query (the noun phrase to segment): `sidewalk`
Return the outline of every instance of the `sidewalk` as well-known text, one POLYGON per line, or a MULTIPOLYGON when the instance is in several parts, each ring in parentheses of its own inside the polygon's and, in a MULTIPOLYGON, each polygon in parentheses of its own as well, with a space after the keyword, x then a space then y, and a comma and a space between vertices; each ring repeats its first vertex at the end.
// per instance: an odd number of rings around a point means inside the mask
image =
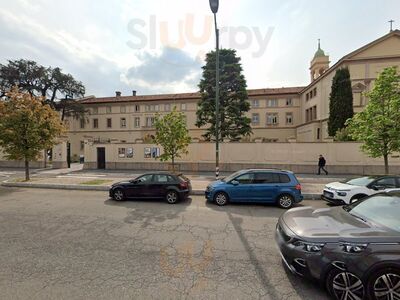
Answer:
MULTIPOLYGON (((62 171, 59 170, 54 174, 46 170, 45 177, 35 177, 29 182, 20 182, 20 180, 11 179, 3 182, 1 186, 10 187, 37 188, 76 190, 108 191, 111 185, 114 183, 134 178, 140 174, 124 173, 112 173, 81 171, 64 174, 62 171)), ((297 177, 302 185, 302 192, 305 198, 309 200, 320 199, 320 195, 326 183, 341 180, 344 178, 332 177, 321 177, 302 175, 297 177)), ((191 181, 193 195, 204 195, 204 192, 208 184, 214 180, 213 176, 201 175, 186 175, 191 181)))

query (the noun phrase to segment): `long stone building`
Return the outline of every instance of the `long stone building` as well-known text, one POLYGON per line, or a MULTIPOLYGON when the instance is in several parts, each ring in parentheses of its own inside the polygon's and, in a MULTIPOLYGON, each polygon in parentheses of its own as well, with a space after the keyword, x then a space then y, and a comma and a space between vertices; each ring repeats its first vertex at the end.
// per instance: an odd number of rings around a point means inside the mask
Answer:
MULTIPOLYGON (((394 30, 378 39, 346 55, 330 67, 329 57, 319 46, 310 63, 310 85, 302 87, 294 87, 255 89, 248 90, 249 101, 252 109, 246 114, 251 118, 253 133, 248 141, 279 142, 326 142, 331 140, 327 132, 327 122, 329 115, 329 95, 331 91, 332 80, 336 70, 343 67, 349 67, 353 91, 355 113, 361 111, 368 101, 362 94, 371 89, 379 72, 389 66, 400 66, 400 30, 394 30)), ((200 98, 198 93, 169 94, 140 96, 134 91, 132 95, 126 96, 117 91, 114 97, 97 98, 93 96, 80 100, 89 113, 86 118, 79 120, 71 119, 67 120, 69 128, 68 137, 71 147, 71 156, 78 156, 83 154, 85 140, 92 140, 102 142, 134 143, 145 140, 155 133, 153 126, 155 113, 163 114, 170 111, 176 106, 178 110, 185 113, 190 134, 193 138, 201 140, 205 129, 200 129, 195 126, 197 105, 200 98)))

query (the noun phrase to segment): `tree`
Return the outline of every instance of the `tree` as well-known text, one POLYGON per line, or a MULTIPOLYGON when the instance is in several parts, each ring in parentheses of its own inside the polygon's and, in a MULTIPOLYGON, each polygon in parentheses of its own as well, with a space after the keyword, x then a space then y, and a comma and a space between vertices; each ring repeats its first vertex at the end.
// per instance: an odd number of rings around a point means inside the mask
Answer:
POLYGON ((6 99, 0 102, 0 145, 8 160, 23 160, 25 164, 25 180, 29 181, 29 162, 37 160, 40 156, 42 151, 53 147, 57 142, 58 137, 64 132, 64 128, 60 120, 59 114, 52 109, 49 105, 44 103, 41 98, 35 97, 27 93, 21 93, 15 86, 7 95, 6 99))
POLYGON ((330 109, 328 124, 328 132, 331 137, 335 136, 338 130, 344 129, 347 119, 352 118, 354 114, 353 107, 353 97, 350 76, 349 69, 346 67, 337 70, 332 82, 332 86, 330 96, 329 110, 330 109))
POLYGON ((397 72, 397 67, 390 67, 384 69, 379 75, 375 83, 373 90, 365 95, 369 98, 369 102, 363 111, 357 114, 347 122, 348 129, 352 137, 359 141, 363 142, 361 149, 370 156, 375 158, 380 157, 384 157, 385 173, 389 174, 389 166, 388 159, 389 155, 400 150, 400 76, 397 72))
POLYGON ((46 103, 50 104, 52 108, 57 109, 63 108, 61 112, 70 112, 70 115, 62 115, 62 119, 68 116, 72 116, 78 118, 82 117, 84 110, 82 105, 71 98, 83 97, 85 93, 85 88, 82 83, 74 79, 71 74, 66 74, 59 68, 44 67, 33 61, 21 59, 7 62, 9 63, 5 65, 0 64, 0 98, 5 96, 7 92, 11 90, 14 86, 18 86, 20 91, 29 93, 31 96, 42 97, 45 99, 46 103), (64 101, 69 98, 70 101, 64 101))
MULTIPOLYGON (((220 49, 220 80, 219 84, 220 88, 219 125, 219 135, 220 139, 227 138, 232 141, 237 141, 243 136, 249 136, 252 132, 250 124, 251 120, 244 114, 250 110, 246 86, 246 82, 240 62, 240 58, 236 56, 236 51, 232 49, 220 49)), ((201 99, 198 104, 196 127, 208 126, 206 132, 203 136, 207 141, 215 140, 215 98, 216 94, 215 90, 216 82, 216 53, 213 51, 206 55, 206 65, 202 67, 203 71, 203 77, 199 84, 201 99)))
POLYGON ((176 111, 176 107, 174 107, 173 111, 166 115, 162 117, 157 114, 155 119, 155 123, 156 133, 155 140, 156 144, 163 147, 163 152, 160 157, 160 161, 166 161, 171 160, 173 170, 175 170, 175 159, 181 157, 182 154, 188 154, 187 148, 191 141, 188 130, 186 126, 186 119, 184 114, 176 111))

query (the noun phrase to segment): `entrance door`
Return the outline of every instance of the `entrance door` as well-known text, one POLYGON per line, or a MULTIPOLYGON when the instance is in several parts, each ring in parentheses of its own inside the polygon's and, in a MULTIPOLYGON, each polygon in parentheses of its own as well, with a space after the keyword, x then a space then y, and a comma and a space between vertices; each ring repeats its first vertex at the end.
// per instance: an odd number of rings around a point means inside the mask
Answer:
POLYGON ((100 147, 98 148, 97 149, 97 168, 100 169, 104 169, 106 168, 105 157, 105 149, 104 147, 100 147))
POLYGON ((68 168, 71 168, 71 145, 68 141, 67 143, 67 164, 68 168))

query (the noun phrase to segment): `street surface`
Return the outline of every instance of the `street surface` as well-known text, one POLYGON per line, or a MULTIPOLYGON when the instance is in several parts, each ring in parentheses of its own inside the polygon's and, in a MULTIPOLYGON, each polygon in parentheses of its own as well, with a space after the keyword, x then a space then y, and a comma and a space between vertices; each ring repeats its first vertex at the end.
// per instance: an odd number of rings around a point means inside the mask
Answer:
MULTIPOLYGON (((205 202, 203 197, 197 196, 183 203, 174 205, 153 201, 129 201, 118 203, 108 199, 107 193, 101 192, 0 188, 0 299, 308 299, 327 299, 325 291, 315 284, 294 276, 285 271, 273 238, 277 219, 284 211, 276 207, 263 205, 230 205, 222 208, 205 202)), ((322 201, 304 201, 303 205, 326 207, 322 201)))

